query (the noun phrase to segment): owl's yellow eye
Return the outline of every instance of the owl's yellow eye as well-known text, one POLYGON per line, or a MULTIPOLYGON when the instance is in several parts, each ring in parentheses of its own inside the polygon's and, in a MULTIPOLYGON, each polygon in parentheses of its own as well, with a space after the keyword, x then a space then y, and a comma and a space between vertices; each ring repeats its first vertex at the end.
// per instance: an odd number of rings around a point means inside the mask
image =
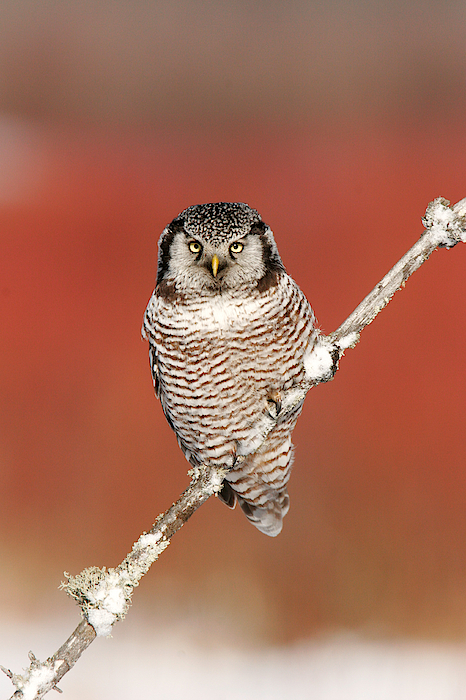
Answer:
POLYGON ((239 242, 235 242, 230 245, 230 252, 234 254, 238 254, 239 253, 243 250, 244 246, 245 245, 239 242))
POLYGON ((194 254, 199 254, 202 250, 202 246, 199 242, 195 241, 191 241, 189 244, 189 250, 194 254))

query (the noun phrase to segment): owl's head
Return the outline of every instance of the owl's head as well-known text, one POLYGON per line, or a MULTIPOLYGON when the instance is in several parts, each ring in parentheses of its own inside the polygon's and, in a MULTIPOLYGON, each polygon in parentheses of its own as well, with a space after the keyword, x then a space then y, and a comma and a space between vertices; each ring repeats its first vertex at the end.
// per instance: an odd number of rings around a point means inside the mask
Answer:
POLYGON ((178 291, 195 291, 208 290, 220 292, 244 286, 256 286, 263 290, 277 283, 277 273, 284 270, 272 232, 262 221, 257 211, 242 203, 219 202, 192 206, 183 211, 163 232, 159 242, 159 252, 157 284, 164 282, 175 286, 178 291))

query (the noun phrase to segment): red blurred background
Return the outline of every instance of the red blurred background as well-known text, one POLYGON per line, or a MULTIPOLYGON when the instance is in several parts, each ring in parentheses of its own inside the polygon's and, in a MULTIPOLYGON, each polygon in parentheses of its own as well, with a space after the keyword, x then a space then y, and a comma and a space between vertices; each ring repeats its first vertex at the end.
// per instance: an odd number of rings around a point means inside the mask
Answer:
MULTIPOLYGON (((141 318, 155 279, 157 238, 165 225, 187 206, 204 201, 243 201, 258 209, 273 230, 287 269, 305 291, 325 333, 335 329, 423 231, 420 219, 428 202, 441 194, 454 202, 466 196, 465 63, 464 9, 461 3, 297 2, 67 2, 35 3, 4 1, 0 57, 0 473, 0 544, 2 605, 25 615, 66 607, 56 589, 64 570, 76 573, 87 565, 116 566, 136 539, 187 485, 187 465, 153 395, 146 348, 140 339, 141 318)), ((141 585, 134 602, 150 624, 179 618, 209 618, 219 629, 259 642, 284 642, 342 628, 377 635, 463 640, 466 627, 466 497, 464 409, 465 283, 466 249, 436 252, 366 331, 356 349, 348 352, 334 381, 311 391, 294 436, 297 457, 290 485, 291 509, 279 539, 268 539, 213 498, 194 515, 141 585)))

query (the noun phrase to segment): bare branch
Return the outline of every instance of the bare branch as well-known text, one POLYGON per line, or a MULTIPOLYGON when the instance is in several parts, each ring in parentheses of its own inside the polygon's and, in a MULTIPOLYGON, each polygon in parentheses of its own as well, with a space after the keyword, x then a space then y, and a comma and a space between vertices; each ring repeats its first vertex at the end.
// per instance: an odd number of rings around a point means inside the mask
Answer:
MULTIPOLYGON (((158 556, 168 545, 172 536, 207 499, 221 489, 226 470, 219 468, 203 467, 189 471, 192 478, 190 486, 164 514, 160 515, 148 533, 144 533, 133 546, 132 550, 116 569, 90 567, 74 577, 69 577, 63 587, 78 603, 85 618, 59 650, 43 664, 30 652, 30 665, 22 676, 3 669, 17 688, 11 700, 39 700, 51 689, 57 689, 57 684, 72 667, 96 636, 108 636, 115 622, 123 619, 129 607, 133 590, 158 556)), ((388 303, 396 291, 403 287, 409 277, 430 255, 437 247, 451 248, 459 242, 466 242, 466 198, 450 208, 448 200, 438 198, 428 205, 423 221, 426 229, 419 240, 387 274, 337 330, 327 336, 319 336, 312 350, 304 361, 306 374, 305 381, 282 394, 279 412, 273 411, 269 404, 251 430, 251 440, 248 444, 252 452, 259 447, 279 420, 302 402, 310 388, 333 378, 344 350, 355 346, 362 331, 388 303)))
POLYGON ((345 347, 354 347, 363 328, 372 322, 376 316, 389 302, 395 293, 404 286, 409 277, 425 262, 437 247, 451 248, 459 242, 466 242, 466 197, 450 209, 448 200, 439 197, 428 205, 423 222, 426 228, 420 238, 413 246, 375 287, 336 331, 326 337, 332 343, 341 346, 342 340, 345 347), (353 334, 357 334, 357 339, 353 340, 353 334), (344 341, 348 338, 352 339, 350 343, 344 341))

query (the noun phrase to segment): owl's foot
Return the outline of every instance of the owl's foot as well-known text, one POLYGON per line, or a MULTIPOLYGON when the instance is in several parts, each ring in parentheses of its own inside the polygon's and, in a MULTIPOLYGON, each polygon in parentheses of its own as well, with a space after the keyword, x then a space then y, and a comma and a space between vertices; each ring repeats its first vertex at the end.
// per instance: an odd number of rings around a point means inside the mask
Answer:
POLYGON ((275 420, 277 419, 281 411, 282 405, 282 393, 280 390, 276 390, 271 393, 267 399, 267 411, 271 417, 275 420))

